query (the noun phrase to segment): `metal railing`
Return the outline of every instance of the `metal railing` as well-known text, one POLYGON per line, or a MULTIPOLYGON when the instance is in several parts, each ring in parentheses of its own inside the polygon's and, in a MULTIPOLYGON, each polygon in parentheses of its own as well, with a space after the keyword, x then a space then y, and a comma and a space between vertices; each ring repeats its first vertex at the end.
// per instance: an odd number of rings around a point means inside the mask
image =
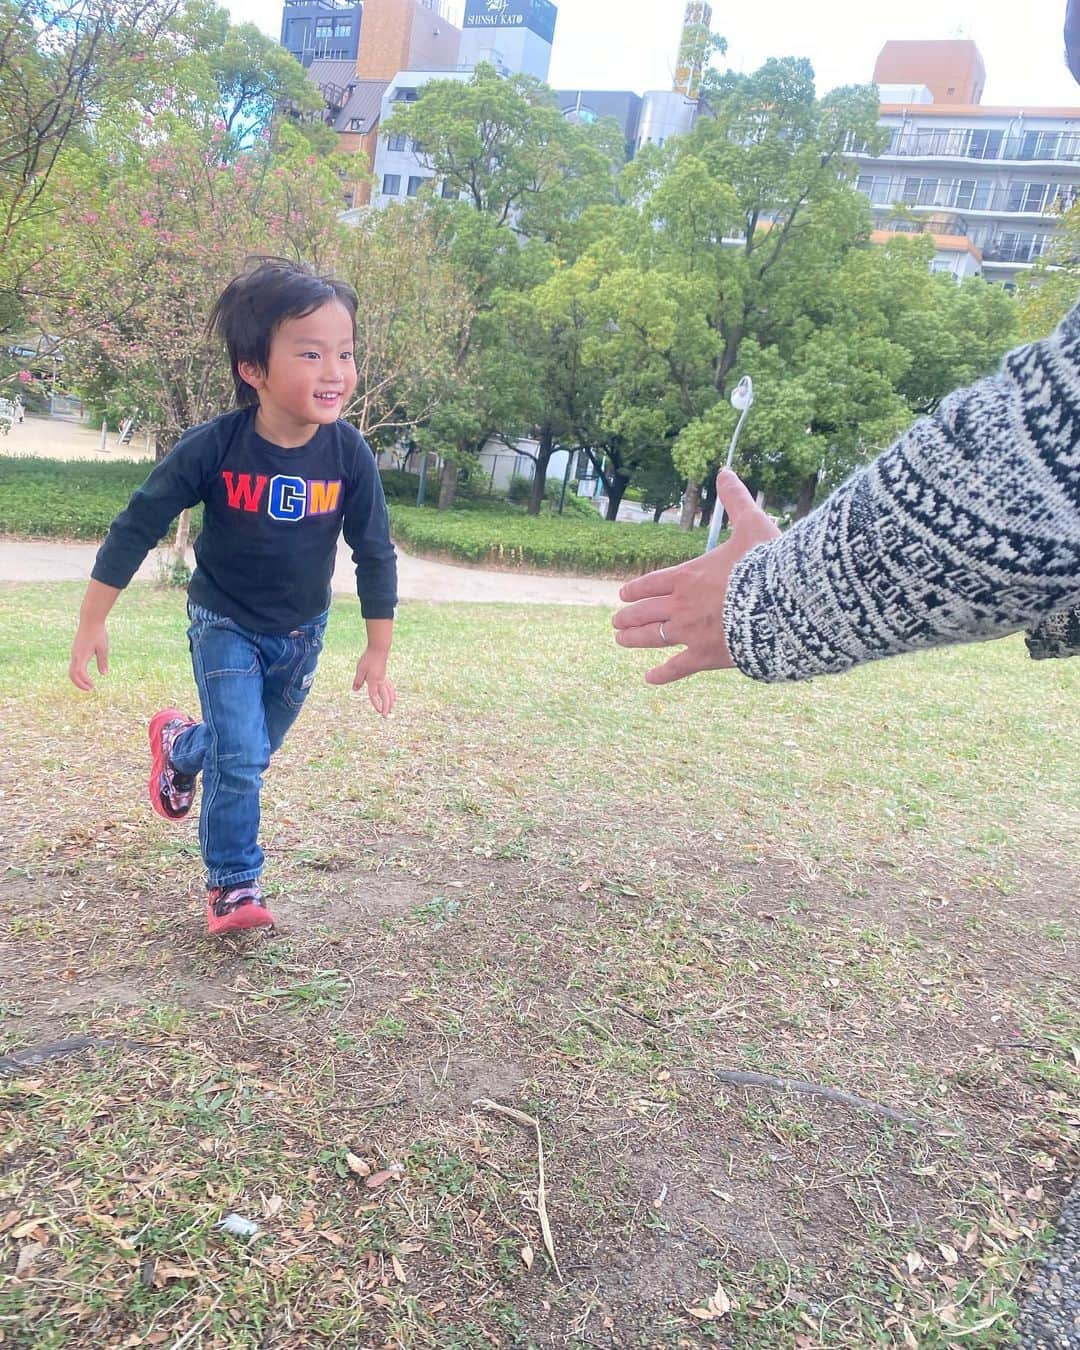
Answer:
MULTIPOLYGON (((1080 133, 1024 133, 1017 135, 990 134, 979 132, 964 129, 947 131, 909 130, 897 132, 881 157, 905 157, 961 159, 976 162, 1025 162, 1080 163, 1080 133)), ((848 151, 854 155, 869 156, 869 149, 863 144, 852 141, 848 151)))
POLYGON ((1048 253, 1051 247, 1051 240, 1036 237, 1031 239, 1021 239, 1005 241, 992 241, 982 248, 983 259, 987 262, 1026 264, 1034 262, 1048 253))
POLYGON ((881 184, 880 180, 868 188, 864 186, 859 187, 875 206, 893 206, 902 205, 912 208, 933 208, 969 212, 988 212, 1000 214, 1059 216, 1071 207, 1077 199, 1077 187, 1039 184, 1020 184, 989 188, 983 186, 959 183, 936 183, 932 180, 921 180, 914 184, 901 178, 881 184))

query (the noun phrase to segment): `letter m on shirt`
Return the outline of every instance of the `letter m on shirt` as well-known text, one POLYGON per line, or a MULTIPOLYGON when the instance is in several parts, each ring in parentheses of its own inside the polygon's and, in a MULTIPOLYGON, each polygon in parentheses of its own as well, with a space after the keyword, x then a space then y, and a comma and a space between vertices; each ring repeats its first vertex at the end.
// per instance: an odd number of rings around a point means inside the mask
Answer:
POLYGON ((333 481, 312 481, 309 485, 310 497, 309 514, 313 515, 330 513, 337 510, 341 486, 340 480, 333 481))
POLYGON ((267 476, 261 475, 256 476, 246 473, 234 473, 225 469, 222 473, 226 488, 228 505, 231 509, 253 512, 257 512, 268 481, 267 476))

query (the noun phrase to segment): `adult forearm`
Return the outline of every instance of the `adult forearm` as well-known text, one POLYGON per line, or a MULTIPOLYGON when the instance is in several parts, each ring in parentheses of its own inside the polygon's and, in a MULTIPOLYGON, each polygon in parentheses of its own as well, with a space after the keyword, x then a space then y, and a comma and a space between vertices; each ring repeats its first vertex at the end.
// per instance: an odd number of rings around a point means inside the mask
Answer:
POLYGON ((754 550, 733 567, 723 624, 733 660, 746 675, 769 681, 802 679, 922 647, 1005 634, 1075 602, 1080 592, 1080 318, 1074 313, 1054 338, 1012 354, 998 375, 947 399, 936 416, 920 423, 783 537, 754 550))

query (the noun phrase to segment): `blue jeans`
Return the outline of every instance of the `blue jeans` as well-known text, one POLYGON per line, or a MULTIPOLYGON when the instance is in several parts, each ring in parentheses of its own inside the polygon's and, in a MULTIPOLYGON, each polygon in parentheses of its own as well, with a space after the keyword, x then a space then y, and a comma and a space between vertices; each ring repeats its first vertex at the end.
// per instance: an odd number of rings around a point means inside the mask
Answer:
POLYGON ((189 645, 204 720, 175 739, 170 758, 178 773, 203 775, 199 838, 209 887, 227 887, 256 879, 262 871, 263 855, 258 842, 262 775, 303 705, 315 675, 327 619, 326 613, 288 634, 268 635, 245 629, 232 620, 189 602, 189 645))

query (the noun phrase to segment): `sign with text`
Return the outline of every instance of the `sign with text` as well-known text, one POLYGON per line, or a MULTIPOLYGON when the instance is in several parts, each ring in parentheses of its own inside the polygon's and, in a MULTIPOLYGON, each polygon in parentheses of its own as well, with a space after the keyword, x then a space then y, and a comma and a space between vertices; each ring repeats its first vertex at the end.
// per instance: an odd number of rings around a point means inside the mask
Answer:
POLYGON ((550 44, 553 40, 557 10, 551 0, 467 0, 463 24, 464 29, 502 29, 527 28, 550 44))

